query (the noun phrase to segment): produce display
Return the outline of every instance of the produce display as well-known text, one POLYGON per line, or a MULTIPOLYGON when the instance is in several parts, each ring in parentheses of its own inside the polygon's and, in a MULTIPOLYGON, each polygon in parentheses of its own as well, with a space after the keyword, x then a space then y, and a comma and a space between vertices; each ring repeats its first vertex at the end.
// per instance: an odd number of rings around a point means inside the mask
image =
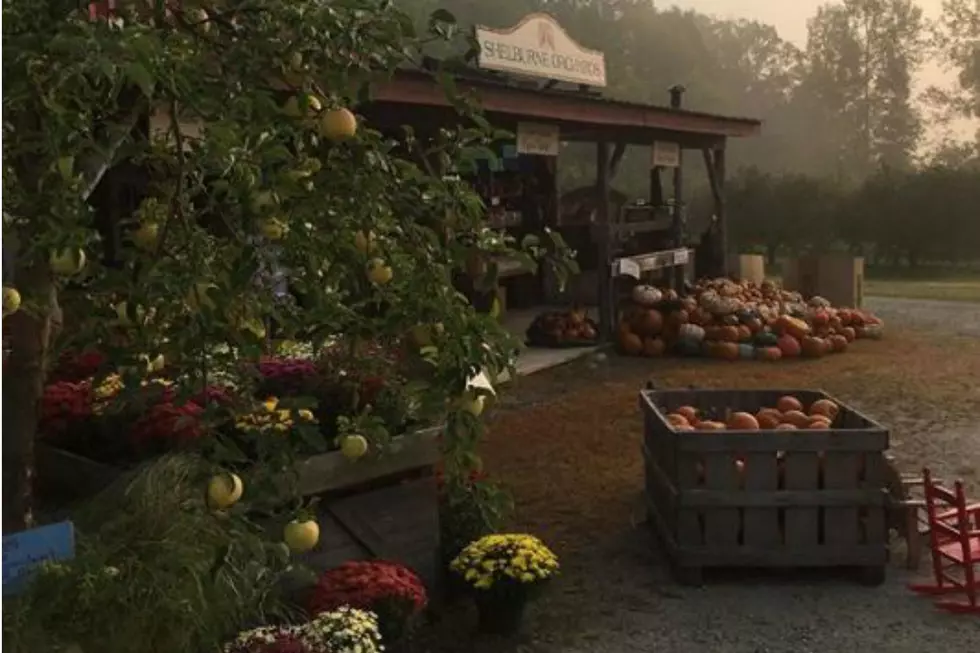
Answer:
POLYGON ((584 309, 576 307, 568 311, 547 311, 537 316, 526 331, 526 340, 528 345, 544 347, 568 347, 591 346, 597 344, 599 329, 597 324, 589 317, 584 309))
POLYGON ((796 357, 819 358, 827 354, 845 352, 852 341, 861 338, 881 338, 884 326, 882 320, 869 312, 857 309, 832 307, 827 299, 817 296, 806 299, 799 293, 782 289, 776 283, 768 281, 758 284, 721 278, 699 281, 686 296, 647 285, 637 285, 632 289, 628 305, 620 314, 617 341, 620 352, 627 355, 655 357, 670 353, 685 356, 701 356, 726 360, 752 359, 770 361, 796 357))

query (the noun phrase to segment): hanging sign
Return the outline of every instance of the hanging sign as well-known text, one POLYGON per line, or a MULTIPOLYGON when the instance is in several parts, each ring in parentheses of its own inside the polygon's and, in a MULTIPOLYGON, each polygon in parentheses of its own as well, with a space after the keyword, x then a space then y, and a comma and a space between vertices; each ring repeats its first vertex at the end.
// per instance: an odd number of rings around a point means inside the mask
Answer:
POLYGON ((2 587, 4 596, 15 593, 23 587, 24 583, 38 566, 46 562, 55 562, 69 560, 74 557, 75 549, 74 529, 71 522, 65 521, 4 536, 2 542, 3 551, 2 566, 2 587))
POLYGON ((657 141, 653 143, 652 152, 652 166, 657 167, 668 167, 670 168, 679 167, 680 163, 680 147, 678 143, 657 141))
POLYGON ((520 122, 517 128, 517 150, 519 154, 549 156, 558 156, 560 147, 560 131, 558 126, 538 123, 520 122))
POLYGON ((604 54, 581 46, 570 37, 554 18, 544 13, 533 13, 526 16, 515 26, 509 29, 496 30, 478 25, 475 30, 480 49, 478 64, 480 68, 544 78, 597 87, 606 87, 606 72, 604 54))

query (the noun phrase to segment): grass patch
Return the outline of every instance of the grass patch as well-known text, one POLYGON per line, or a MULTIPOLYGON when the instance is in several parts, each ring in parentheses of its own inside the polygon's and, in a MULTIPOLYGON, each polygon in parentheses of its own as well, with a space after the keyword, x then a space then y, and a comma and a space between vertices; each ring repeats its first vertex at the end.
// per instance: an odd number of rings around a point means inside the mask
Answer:
POLYGON ((972 278, 941 280, 868 279, 865 283, 865 295, 870 296, 917 299, 925 299, 967 302, 980 302, 980 277, 972 278))

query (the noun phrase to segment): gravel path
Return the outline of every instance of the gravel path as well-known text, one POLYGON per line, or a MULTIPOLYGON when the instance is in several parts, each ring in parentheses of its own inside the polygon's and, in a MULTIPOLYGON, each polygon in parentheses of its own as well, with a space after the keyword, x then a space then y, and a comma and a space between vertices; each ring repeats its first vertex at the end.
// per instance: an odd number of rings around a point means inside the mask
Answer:
POLYGON ((877 297, 866 297, 865 306, 883 318, 888 326, 906 326, 911 328, 933 330, 963 336, 980 337, 980 303, 877 297))
MULTIPOLYGON (((643 474, 633 467, 622 467, 623 482, 597 487, 594 501, 603 517, 589 514, 557 488, 568 487, 567 474, 577 475, 586 486, 608 452, 597 449, 591 467, 576 458, 581 469, 553 468, 555 487, 536 496, 518 495, 528 514, 517 527, 544 534, 561 553, 565 572, 531 614, 530 637, 517 642, 470 639, 472 614, 454 614, 452 643, 444 651, 565 653, 918 653, 929 650, 956 651, 979 650, 980 619, 935 611, 928 599, 914 595, 905 587, 914 577, 900 566, 901 544, 884 586, 867 588, 848 578, 826 573, 731 577, 706 574, 706 586, 697 590, 674 584, 645 524, 642 505, 637 495, 643 474)), ((960 425, 961 409, 948 421, 931 407, 914 405, 907 397, 878 398, 873 389, 861 405, 908 439, 905 464, 913 469, 927 460, 945 473, 956 470, 978 479, 974 464, 980 457, 980 436, 974 424, 960 425)), ((955 353, 980 351, 973 340, 980 337, 980 304, 881 298, 868 298, 868 307, 885 319, 890 332, 904 328, 965 337, 974 344, 955 353)), ((503 411, 532 411, 561 395, 592 387, 598 392, 624 378, 624 368, 650 363, 617 360, 587 363, 527 379, 519 394, 501 397, 503 411)), ((555 439, 565 435, 556 423, 555 439)), ((893 360, 900 353, 878 353, 893 360)), ((960 399, 971 383, 965 379, 960 399)), ((864 374, 845 370, 841 374, 864 374)))

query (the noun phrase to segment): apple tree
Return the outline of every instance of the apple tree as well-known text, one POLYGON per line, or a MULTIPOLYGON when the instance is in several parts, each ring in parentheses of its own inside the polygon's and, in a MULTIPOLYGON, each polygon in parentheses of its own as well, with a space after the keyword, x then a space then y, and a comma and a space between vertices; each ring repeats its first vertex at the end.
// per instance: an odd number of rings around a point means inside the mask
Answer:
MULTIPOLYGON (((118 0, 113 7, 81 7, 71 0, 9 0, 3 8, 3 217, 4 287, 17 291, 21 304, 8 316, 8 292, 4 290, 6 350, 4 393, 4 476, 5 528, 30 524, 34 440, 38 429, 38 402, 52 366, 63 349, 97 345, 107 360, 98 374, 120 373, 127 384, 165 366, 168 377, 191 389, 231 376, 238 393, 249 394, 252 381, 241 369, 267 352, 270 336, 329 346, 355 366, 373 360, 376 346, 409 345, 412 373, 403 398, 423 421, 450 420, 445 444, 448 474, 466 474, 475 466, 479 421, 464 413, 468 378, 481 369, 500 370, 511 364, 514 343, 493 317, 476 313, 451 283, 476 256, 515 255, 529 259, 543 250, 534 242, 516 244, 485 227, 480 199, 458 175, 500 135, 465 100, 458 99, 461 127, 440 129, 435 137, 416 137, 411 130, 378 132, 356 115, 371 83, 416 60, 431 34, 417 34, 410 20, 388 0, 118 0)), ((383 419, 352 406, 344 428, 364 434, 373 446, 389 437, 383 419)), ((438 37, 452 36, 452 17, 438 12, 429 25, 438 37)))

